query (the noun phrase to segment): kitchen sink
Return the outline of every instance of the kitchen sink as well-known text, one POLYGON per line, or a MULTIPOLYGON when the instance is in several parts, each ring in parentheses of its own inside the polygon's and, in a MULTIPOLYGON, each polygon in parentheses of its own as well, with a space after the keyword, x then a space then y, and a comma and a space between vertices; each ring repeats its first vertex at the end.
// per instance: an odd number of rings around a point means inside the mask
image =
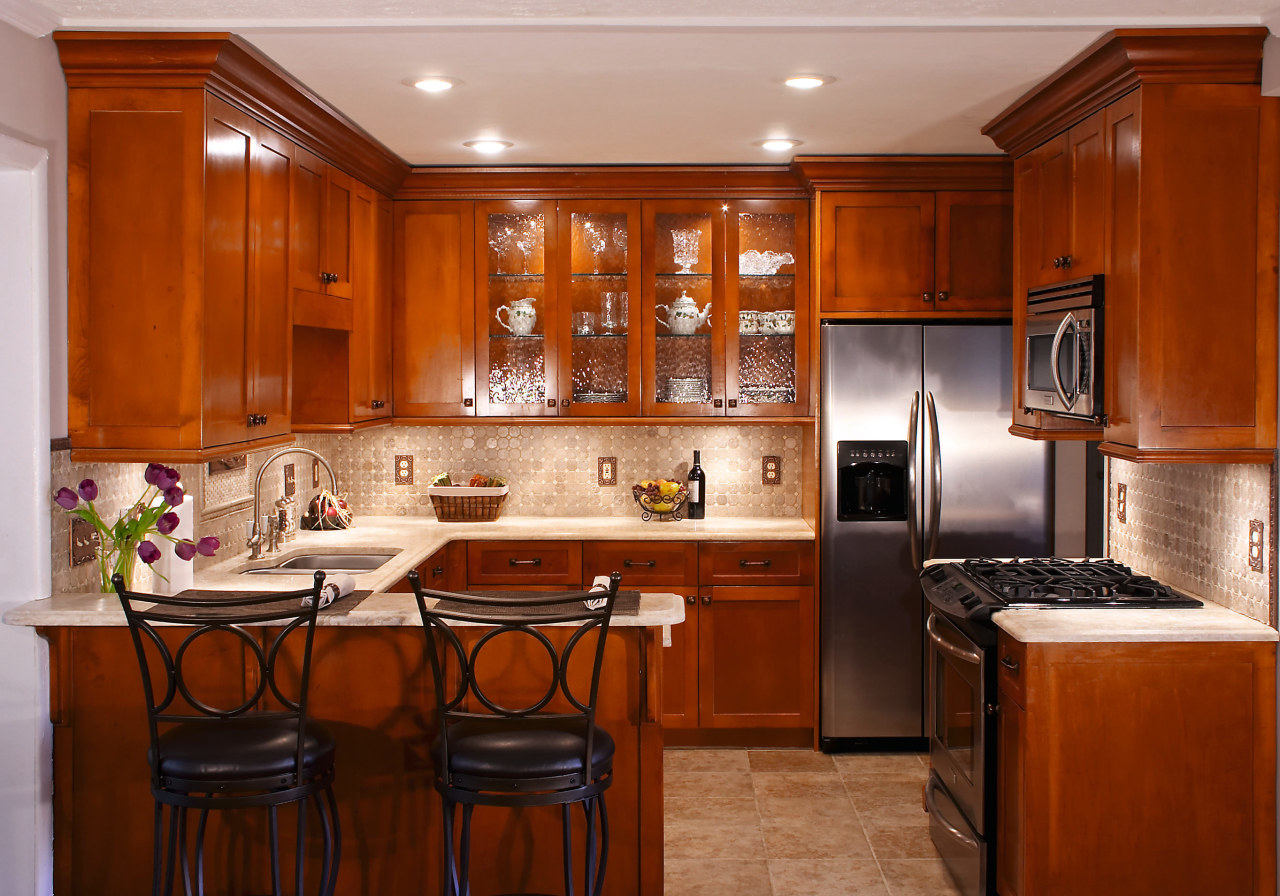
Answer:
POLYGON ((300 574, 321 570, 327 573, 337 573, 358 574, 377 569, 395 556, 396 552, 371 552, 367 553, 342 553, 304 554, 293 556, 272 567, 254 568, 242 570, 242 574, 300 574))

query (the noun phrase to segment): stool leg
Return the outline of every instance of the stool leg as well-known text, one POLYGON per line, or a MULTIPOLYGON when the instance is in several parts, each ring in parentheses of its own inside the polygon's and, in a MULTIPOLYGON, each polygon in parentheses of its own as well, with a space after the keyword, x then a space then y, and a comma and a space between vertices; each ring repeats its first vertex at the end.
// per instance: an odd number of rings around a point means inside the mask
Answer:
POLYGON ((153 832, 153 877, 152 896, 161 896, 162 868, 162 863, 164 859, 164 849, 162 844, 163 824, 163 804, 157 800, 155 806, 153 832))
POLYGON ((321 821, 324 843, 320 893, 324 896, 332 896, 335 888, 341 847, 339 825, 335 800, 331 787, 326 787, 323 794, 315 794, 314 798, 321 821))
POLYGON ((586 824, 586 845, 584 891, 585 896, 591 896, 595 879, 596 859, 596 838, 595 813, 596 799, 587 799, 582 802, 586 824))
POLYGON ((442 795, 441 799, 443 824, 444 870, 446 878, 444 892, 446 896, 458 896, 459 890, 456 857, 454 849, 454 804, 442 795))
POLYGON ((600 793, 594 800, 600 828, 600 838, 599 861, 593 888, 588 896, 600 896, 603 887, 609 847, 609 828, 604 794, 600 793))
POLYGON ((572 856, 571 803, 566 803, 561 806, 562 820, 562 852, 564 882, 566 896, 574 896, 572 856))
POLYGON ((307 816, 305 800, 297 805, 297 838, 295 852, 295 896, 304 896, 305 849, 306 820, 307 816))
POLYGON ((204 854, 203 847, 209 809, 207 807, 201 809, 197 826, 196 843, 196 862, 195 883, 197 896, 203 896, 204 892, 203 882, 204 854))
POLYGON ((463 803, 462 828, 460 842, 460 863, 461 867, 460 876, 459 896, 470 896, 469 868, 471 816, 475 805, 470 803, 463 803))
POLYGON ((272 882, 272 896, 282 896, 282 889, 279 863, 278 840, 278 824, 277 807, 273 805, 268 807, 269 823, 269 847, 272 882))

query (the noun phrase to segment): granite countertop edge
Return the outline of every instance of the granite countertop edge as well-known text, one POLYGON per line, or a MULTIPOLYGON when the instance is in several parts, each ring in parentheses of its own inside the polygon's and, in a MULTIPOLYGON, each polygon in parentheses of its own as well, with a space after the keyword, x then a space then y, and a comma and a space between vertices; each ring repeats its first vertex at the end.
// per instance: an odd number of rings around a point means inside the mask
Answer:
POLYGON ((1205 606, 1198 608, 1133 609, 1101 608, 1062 608, 1001 610, 992 614, 992 620, 999 629, 1020 642, 1030 643, 1253 642, 1276 642, 1280 635, 1274 628, 1202 597, 1205 606))
MULTIPOLYGON (((661 523, 630 518, 554 517, 505 517, 493 522, 441 523, 429 517, 361 517, 351 529, 320 532, 300 532, 279 551, 253 563, 242 553, 198 571, 194 588, 227 591, 279 591, 303 588, 310 584, 311 572, 305 570, 296 575, 242 575, 243 568, 273 566, 296 554, 385 551, 396 555, 376 570, 354 576, 354 590, 374 592, 348 614, 320 616, 319 624, 327 626, 378 626, 421 625, 413 595, 387 591, 438 549, 455 540, 528 540, 551 541, 609 540, 640 541, 814 541, 814 530, 800 518, 725 518, 661 523)), ((3 614, 4 623, 18 626, 123 626, 126 622, 114 595, 90 594, 57 594, 15 606, 3 614)), ((676 594, 645 593, 638 616, 614 616, 613 626, 638 627, 676 624, 684 620, 684 600, 676 594)))

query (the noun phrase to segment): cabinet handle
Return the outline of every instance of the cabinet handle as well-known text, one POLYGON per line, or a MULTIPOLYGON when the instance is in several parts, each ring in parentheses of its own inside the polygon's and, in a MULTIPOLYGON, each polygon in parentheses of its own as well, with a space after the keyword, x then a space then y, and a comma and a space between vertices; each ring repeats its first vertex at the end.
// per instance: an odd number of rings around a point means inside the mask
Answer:
POLYGON ((723 407, 723 399, 718 398, 713 400, 713 407, 718 409, 723 407))
POLYGON ((561 400, 561 407, 566 408, 570 407, 570 399, 566 398, 561 400))
POLYGON ((740 559, 739 562, 740 568, 757 567, 763 567, 767 568, 771 566, 771 559, 767 559, 756 561, 752 561, 744 559, 740 559))
POLYGON ((1058 256, 1053 258, 1052 262, 1055 269, 1062 267, 1062 256, 1058 256))
POLYGON ((431 573, 432 577, 440 577, 444 572, 444 568, 441 566, 437 566, 432 569, 431 573))
POLYGON ((1010 656, 1005 656, 1000 659, 1001 665, 1012 672, 1017 673, 1019 669, 1019 663, 1010 656))
POLYGON ((922 293, 922 301, 925 303, 931 303, 934 298, 933 294, 929 292, 922 293))
POLYGON ((247 417, 247 426, 252 427, 257 425, 257 414, 249 414, 247 417))
POLYGON ((514 567, 527 565, 537 567, 541 567, 541 558, 535 558, 524 560, 519 560, 515 558, 509 558, 509 566, 514 567))
POLYGON ((554 398, 549 398, 551 399, 547 399, 547 408, 554 408, 558 405, 554 398))
POLYGON ((339 278, 336 273, 326 272, 321 272, 320 278, 323 283, 329 284, 336 283, 339 278))
POLYGON ((728 399, 728 408, 736 408, 738 405, 738 399, 728 399))
POLYGON ((463 406, 469 408, 474 406, 474 398, 465 398, 463 402, 463 406))
POLYGON ((949 292, 945 291, 939 291, 937 294, 937 302, 946 302, 949 298, 949 292))
POLYGON ((690 605, 696 605, 697 600, 696 596, 692 595, 688 595, 686 598, 686 602, 690 605))
POLYGON ((374 409, 380 409, 385 407, 385 401, 381 400, 371 400, 371 407, 374 409))
POLYGON ((1070 268, 1072 265, 1072 256, 1068 254, 1062 257, 1062 267, 1066 268, 1070 268))
POLYGON ((634 561, 630 559, 624 559, 623 564, 626 569, 635 566, 644 566, 650 568, 654 568, 658 565, 655 560, 638 561, 634 561))
POLYGON ((702 603, 705 605, 709 605, 712 601, 711 595, 704 595, 702 598, 702 603))

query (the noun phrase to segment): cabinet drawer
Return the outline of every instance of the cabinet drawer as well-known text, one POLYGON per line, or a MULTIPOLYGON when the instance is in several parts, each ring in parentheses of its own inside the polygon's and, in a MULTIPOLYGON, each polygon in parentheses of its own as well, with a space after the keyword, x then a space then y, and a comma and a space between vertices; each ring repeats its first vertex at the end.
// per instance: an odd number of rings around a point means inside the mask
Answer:
POLYGON ((814 580, 814 545, 807 542, 792 542, 730 543, 702 543, 699 552, 699 585, 811 585, 814 580))
POLYGON ((598 575, 607 575, 615 571, 622 573, 622 588, 649 586, 693 587, 697 585, 697 545, 693 543, 632 541, 610 541, 606 542, 584 542, 582 580, 589 583, 598 575))
POLYGON ((999 693, 1009 695, 1025 708, 1026 702, 1025 692, 1026 660, 1026 645, 1007 635, 1002 631, 998 636, 996 661, 998 686, 999 693))
POLYGON ((500 542, 475 541, 467 544, 467 586, 474 588, 495 585, 547 585, 579 588, 581 581, 582 551, 580 542, 512 541, 500 542))

